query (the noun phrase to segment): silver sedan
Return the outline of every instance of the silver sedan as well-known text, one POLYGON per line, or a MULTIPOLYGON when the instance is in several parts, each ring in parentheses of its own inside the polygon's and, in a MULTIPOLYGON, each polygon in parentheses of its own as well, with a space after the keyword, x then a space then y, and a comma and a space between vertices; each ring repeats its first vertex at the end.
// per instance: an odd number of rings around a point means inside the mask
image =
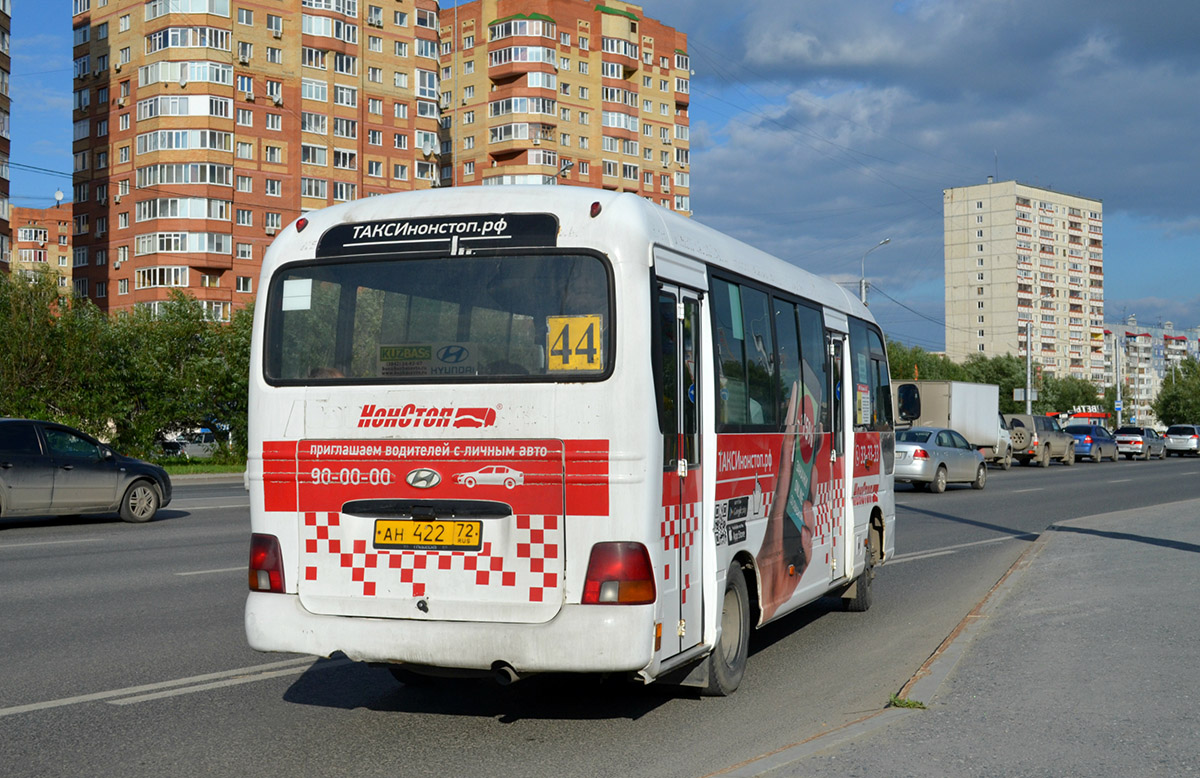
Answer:
POLYGON ((926 488, 935 493, 943 493, 948 483, 970 483, 973 489, 983 489, 987 478, 987 469, 982 454, 977 450, 959 433, 953 429, 929 427, 914 427, 896 432, 895 481, 900 482, 910 482, 917 488, 926 488))

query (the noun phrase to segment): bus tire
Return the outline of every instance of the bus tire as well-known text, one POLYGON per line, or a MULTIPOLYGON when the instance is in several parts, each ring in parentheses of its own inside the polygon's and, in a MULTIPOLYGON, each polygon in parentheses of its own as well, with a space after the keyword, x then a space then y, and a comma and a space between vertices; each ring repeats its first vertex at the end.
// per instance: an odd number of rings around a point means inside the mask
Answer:
POLYGON ((707 659, 708 669, 708 683, 701 693, 705 696, 728 696, 737 689, 744 675, 748 654, 748 642, 750 626, 750 607, 748 590, 745 576, 740 566, 735 563, 728 569, 721 615, 721 635, 714 649, 707 659))
POLYGON ((872 606, 873 598, 871 584, 875 574, 874 567, 874 554, 872 548, 868 546, 866 556, 866 565, 863 572, 851 585, 852 595, 842 597, 843 610, 849 612, 865 612, 872 606))

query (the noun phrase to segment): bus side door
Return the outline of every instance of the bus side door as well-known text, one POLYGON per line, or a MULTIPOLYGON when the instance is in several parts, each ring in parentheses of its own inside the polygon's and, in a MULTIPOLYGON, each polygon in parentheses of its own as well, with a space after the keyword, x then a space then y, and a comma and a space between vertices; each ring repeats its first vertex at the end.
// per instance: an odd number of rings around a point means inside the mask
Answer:
POLYGON ((677 286, 659 285, 657 306, 658 328, 661 334, 660 423, 663 433, 663 514, 662 537, 665 566, 660 572, 660 586, 663 615, 662 653, 669 656, 697 645, 702 640, 702 557, 703 541, 700 530, 702 514, 701 497, 700 392, 703 385, 700 375, 701 294, 677 286))
POLYGON ((826 308, 826 339, 828 347, 828 373, 831 384, 830 390, 833 406, 831 460, 831 492, 828 496, 831 519, 831 580, 836 581, 853 574, 853 556, 848 551, 853 542, 854 525, 852 511, 853 469, 853 403, 855 395, 849 350, 849 340, 844 315, 836 316, 826 308), (836 320, 835 328, 828 328, 836 320))

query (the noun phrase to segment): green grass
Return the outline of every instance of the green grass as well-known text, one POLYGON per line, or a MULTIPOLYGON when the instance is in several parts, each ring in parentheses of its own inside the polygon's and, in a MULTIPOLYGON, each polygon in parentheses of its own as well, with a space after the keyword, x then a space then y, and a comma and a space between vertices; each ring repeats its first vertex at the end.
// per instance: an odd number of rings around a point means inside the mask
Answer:
POLYGON ((917 709, 927 709, 927 705, 922 702, 900 697, 894 693, 890 696, 889 707, 917 709))
POLYGON ((194 460, 187 462, 173 461, 159 462, 171 476, 201 474, 242 474, 246 468, 246 464, 218 464, 194 460))

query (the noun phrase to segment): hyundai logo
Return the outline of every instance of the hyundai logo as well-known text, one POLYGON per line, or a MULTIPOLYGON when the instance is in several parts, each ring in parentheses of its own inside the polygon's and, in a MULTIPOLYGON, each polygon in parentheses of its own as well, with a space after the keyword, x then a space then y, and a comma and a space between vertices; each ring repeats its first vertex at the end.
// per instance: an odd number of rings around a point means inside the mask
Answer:
POLYGON ((469 355, 469 350, 461 345, 451 345, 441 348, 437 353, 437 358, 442 362, 448 364, 457 364, 466 360, 469 355))
POLYGON ((441 475, 432 469, 424 468, 419 468, 409 472, 406 477, 406 481, 411 487, 422 489, 427 489, 435 487, 441 482, 441 475))

